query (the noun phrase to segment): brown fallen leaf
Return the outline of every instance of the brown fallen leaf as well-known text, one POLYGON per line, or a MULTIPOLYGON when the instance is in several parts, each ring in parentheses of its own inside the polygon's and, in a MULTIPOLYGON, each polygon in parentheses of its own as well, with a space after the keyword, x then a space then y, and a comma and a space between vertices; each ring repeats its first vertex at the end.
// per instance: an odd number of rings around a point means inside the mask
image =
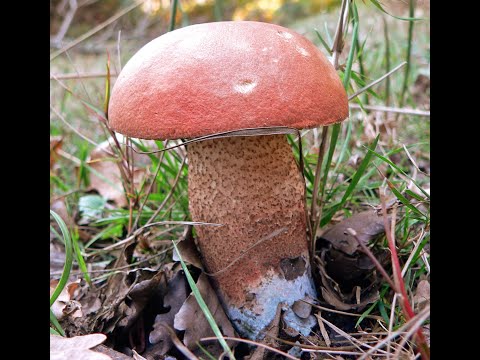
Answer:
POLYGON ((106 340, 106 336, 104 334, 96 333, 97 334, 92 334, 67 338, 61 336, 50 334, 50 359, 53 360, 113 360, 110 356, 91 350, 90 349, 100 344, 106 340))
MULTIPOLYGON (((365 245, 384 233, 383 217, 378 215, 377 210, 373 209, 355 214, 349 218, 343 220, 325 231, 317 242, 315 261, 317 266, 315 270, 320 274, 322 296, 326 302, 340 310, 361 309, 378 298, 378 288, 379 280, 375 274, 376 267, 370 258, 360 247, 357 239, 365 245), (356 234, 355 238, 348 229, 353 229, 356 234)), ((385 263, 389 259, 387 251, 375 248, 370 249, 381 263, 385 263)))
POLYGON ((58 154, 58 150, 61 149, 63 141, 63 137, 59 136, 50 136, 50 172, 53 169, 55 164, 58 159, 59 155, 58 154))
MULTIPOLYGON (((73 299, 75 291, 79 286, 80 280, 76 280, 75 282, 71 282, 66 285, 53 304, 52 303, 51 309, 53 313, 58 320, 61 320, 67 317, 74 318, 82 317, 83 316, 81 303, 73 299)), ((58 280, 54 280, 50 282, 50 297, 55 290, 58 280)))
MULTIPOLYGON (((179 251, 182 255, 182 259, 187 263, 191 264, 200 269, 204 269, 201 262, 201 256, 194 241, 192 234, 192 230, 193 226, 186 226, 181 238, 177 245, 179 251)), ((172 259, 175 261, 180 261, 179 257, 176 250, 174 249, 172 259)))
POLYGON ((151 344, 161 343, 162 346, 156 348, 156 355, 164 355, 169 351, 173 344, 169 331, 164 325, 171 327, 173 327, 174 322, 174 318, 182 306, 187 297, 187 288, 185 276, 183 275, 181 271, 177 271, 173 278, 169 281, 168 286, 167 293, 164 298, 164 307, 170 307, 170 310, 166 313, 157 315, 153 327, 153 329, 149 335, 149 340, 151 344))
POLYGON ((156 295, 158 297, 162 296, 161 292, 160 283, 165 275, 163 271, 154 272, 147 270, 140 271, 136 270, 135 273, 137 277, 134 284, 130 287, 130 291, 128 293, 128 297, 130 301, 123 306, 126 316, 121 319, 117 324, 118 327, 130 328, 137 319, 151 298, 156 295))
POLYGON ((366 245, 368 242, 384 232, 383 217, 378 215, 375 210, 370 210, 355 214, 326 230, 320 237, 331 243, 334 248, 343 252, 349 255, 351 255, 357 250, 359 246, 356 240, 347 231, 348 228, 352 228, 356 232, 358 239, 366 245))
MULTIPOLYGON (((190 349, 197 349, 197 342, 199 343, 201 338, 215 336, 208 322, 198 304, 192 292, 186 300, 175 317, 174 322, 175 329, 185 331, 183 342, 190 349)), ((221 305, 215 292, 211 286, 206 275, 202 272, 196 284, 201 295, 215 320, 223 335, 234 338, 235 334, 233 327, 225 313, 221 305)), ((212 343, 208 349, 214 357, 220 355, 223 351, 218 343, 212 343)), ((227 342, 231 348, 235 344, 227 342)))
POLYGON ((327 347, 330 347, 331 345, 331 341, 330 339, 323 320, 321 311, 319 309, 318 312, 314 314, 317 319, 319 325, 320 331, 320 332, 327 347))
POLYGON ((133 349, 132 350, 132 356, 133 354, 132 358, 135 360, 147 360, 147 359, 139 354, 133 349))
POLYGON ((430 303, 430 284, 428 280, 421 280, 418 284, 414 294, 415 311, 417 312, 421 311, 424 307, 430 303))
POLYGON ((326 267, 327 271, 330 276, 343 284, 351 283, 360 280, 370 273, 375 269, 375 265, 366 254, 358 252, 351 256, 339 251, 331 249, 325 252, 326 267))

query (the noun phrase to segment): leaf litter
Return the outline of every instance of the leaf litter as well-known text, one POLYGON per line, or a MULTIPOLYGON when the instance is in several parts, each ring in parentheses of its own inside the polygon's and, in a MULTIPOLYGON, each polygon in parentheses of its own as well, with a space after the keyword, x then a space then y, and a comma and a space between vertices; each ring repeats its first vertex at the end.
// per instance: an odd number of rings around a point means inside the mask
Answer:
MULTIPOLYGON (((201 338, 214 336, 213 331, 198 303, 191 292, 174 318, 174 328, 181 331, 185 331, 183 341, 184 344, 195 353, 202 354, 198 348, 198 344, 201 338)), ((223 335, 232 337, 236 335, 232 325, 225 313, 215 292, 211 286, 206 274, 201 272, 196 284, 201 295, 208 307, 223 335)), ((218 342, 201 345, 206 348, 208 352, 217 357, 223 353, 223 349, 218 342)), ((233 347, 233 343, 226 341, 229 347, 233 347)))
MULTIPOLYGON (((78 301, 82 306, 83 316, 78 318, 62 319, 62 325, 69 336, 95 332, 108 334, 107 346, 134 356, 133 349, 139 356, 149 359, 181 354, 180 358, 194 356, 199 357, 204 356, 203 350, 217 357, 224 351, 217 341, 204 342, 200 340, 214 335, 195 298, 189 291, 184 274, 177 262, 169 262, 157 267, 146 267, 118 272, 111 276, 106 286, 100 289, 87 289, 78 301)), ((346 232, 345 228, 355 228, 363 242, 368 243, 382 234, 381 219, 373 209, 353 216, 336 224, 322 234, 321 241, 317 241, 316 270, 321 282, 320 290, 324 300, 335 309, 346 310, 359 310, 378 298, 378 281, 372 266, 346 232), (357 269, 359 275, 367 273, 371 283, 352 286, 350 292, 345 291, 346 286, 329 274, 331 258, 341 261, 352 269, 357 269)), ((180 237, 179 247, 182 255, 192 268, 192 273, 197 275, 196 285, 224 335, 228 337, 235 337, 236 333, 206 275, 202 272, 200 257, 193 238, 190 225, 180 237)), ((268 334, 261 343, 273 347, 282 346, 286 351, 294 349, 293 345, 283 345, 275 340, 278 336, 295 341, 308 335, 290 331, 282 325, 282 319, 289 315, 279 307, 279 317, 271 324, 268 334)), ((138 243, 133 243, 125 247, 113 268, 120 268, 130 263, 138 243)), ((312 304, 299 302, 293 305, 293 313, 308 322, 312 312, 312 304)), ((245 352, 250 353, 251 359, 268 359, 271 352, 259 347, 245 352)), ((319 339, 320 343, 332 343, 322 321, 320 329, 325 342, 319 339)), ((178 260, 177 255, 173 252, 173 260, 178 260)), ((237 343, 229 341, 231 347, 237 343)))
MULTIPOLYGON (((379 298, 378 289, 380 282, 375 271, 375 265, 369 257, 360 247, 358 241, 366 246, 384 233, 383 217, 373 209, 354 214, 329 228, 321 234, 317 242, 316 254, 314 258, 321 284, 320 288, 323 299, 330 305, 339 310, 361 310, 379 298), (350 233, 347 229, 353 229, 356 233, 356 238, 350 233)), ((375 256, 382 262, 386 262, 389 254, 383 250, 375 249, 375 256)))
POLYGON ((149 340, 151 344, 157 344, 157 351, 159 355, 165 355, 173 345, 170 333, 164 325, 171 327, 173 327, 175 315, 177 314, 187 297, 187 285, 185 277, 181 273, 180 271, 177 271, 174 276, 168 284, 167 292, 164 298, 164 307, 169 308, 168 312, 156 316, 153 328, 149 335, 149 340))
POLYGON ((67 338, 61 336, 50 334, 50 360, 63 360, 67 359, 72 360, 113 360, 110 356, 91 350, 93 348, 106 340, 106 335, 97 333, 67 338))

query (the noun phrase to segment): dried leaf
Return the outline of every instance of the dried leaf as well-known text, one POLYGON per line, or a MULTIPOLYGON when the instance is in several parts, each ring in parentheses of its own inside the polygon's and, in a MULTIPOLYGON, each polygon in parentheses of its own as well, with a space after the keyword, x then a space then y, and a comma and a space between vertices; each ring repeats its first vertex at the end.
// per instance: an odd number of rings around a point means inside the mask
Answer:
POLYGON ((57 151, 61 149, 62 146, 63 140, 64 139, 60 136, 50 136, 50 170, 52 170, 59 156, 57 151))
POLYGON ((163 271, 153 272, 146 270, 142 271, 135 270, 136 279, 135 283, 131 286, 127 297, 132 300, 127 303, 122 304, 122 306, 125 311, 125 316, 119 321, 117 326, 121 327, 130 328, 137 319, 151 298, 157 295, 158 297, 162 296, 159 284, 165 275, 163 271), (152 273, 154 274, 153 277, 150 277, 152 273))
POLYGON ((351 256, 339 251, 331 249, 325 254, 327 273, 334 279, 343 284, 355 281, 360 281, 368 276, 376 267, 368 256, 368 255, 358 252, 351 256))
MULTIPOLYGON (((77 301, 73 299, 75 291, 79 286, 80 280, 76 280, 78 281, 68 283, 64 288, 58 297, 52 305, 51 309, 53 313, 58 320, 61 320, 67 317, 74 318, 83 317, 82 309, 82 305, 77 301)), ((52 295, 56 287, 58 280, 54 280, 50 282, 50 296, 52 295)))
POLYGON ((50 360, 62 360, 66 359, 73 360, 113 360, 110 356, 96 352, 90 349, 98 345, 106 340, 106 336, 104 334, 96 333, 97 334, 92 334, 67 338, 50 334, 50 360))
POLYGON ((370 241, 384 232, 383 217, 378 215, 376 211, 372 210, 358 213, 344 220, 325 231, 320 237, 331 243, 334 248, 340 250, 349 255, 351 255, 356 251, 359 246, 357 242, 347 231, 348 228, 352 228, 357 234, 359 240, 366 244, 370 241))
MULTIPOLYGON (((175 317, 174 322, 175 329, 180 330, 185 330, 183 342, 190 349, 198 348, 196 344, 201 338, 215 336, 208 322, 198 304, 193 294, 190 294, 175 317)), ((225 336, 235 337, 235 332, 219 301, 215 292, 211 286, 206 275, 202 272, 196 284, 201 295, 208 307, 220 329, 225 336)), ((219 344, 215 343, 218 350, 214 352, 218 354, 222 353, 223 351, 219 344)), ((213 351, 211 348, 209 351, 213 351)))
MULTIPOLYGON (((124 311, 129 308, 124 301, 133 285, 127 282, 127 274, 124 272, 118 272, 111 276, 108 280, 107 286, 101 290, 101 296, 104 298, 102 307, 94 316, 89 326, 105 333, 109 333, 113 331, 118 321, 122 319, 125 316, 124 311)), ((115 264, 116 267, 121 267, 129 264, 136 244, 132 243, 125 248, 115 264)))
POLYGON ((171 340, 177 349, 189 359, 194 360, 199 360, 180 340, 177 336, 177 335, 174 329, 173 329, 169 326, 161 322, 160 326, 164 327, 169 334, 171 340))
POLYGON ((326 346, 330 347, 331 345, 331 341, 329 337, 328 333, 325 327, 322 316, 321 312, 319 309, 318 313, 314 314, 317 319, 319 326, 321 334, 325 342, 326 346))
POLYGON ((164 307, 170 307, 170 310, 166 313, 157 315, 155 319, 154 327, 149 336, 149 340, 151 344, 162 343, 162 347, 156 351, 156 355, 164 355, 169 351, 173 344, 170 334, 167 328, 162 325, 167 325, 173 328, 174 318, 182 306, 187 297, 187 289, 185 276, 179 271, 177 271, 174 277, 169 281, 167 293, 164 298, 164 307))
POLYGON ((133 349, 132 348, 133 358, 135 360, 147 360, 147 359, 140 355, 133 349))
POLYGON ((59 274, 62 272, 65 262, 65 253, 64 246, 59 244, 56 242, 50 241, 50 274, 55 273, 59 274))
POLYGON ((428 280, 421 280, 418 284, 416 290, 415 289, 414 301, 416 309, 417 312, 421 311, 424 307, 430 303, 430 284, 428 280))
MULTIPOLYGON (((187 263, 191 264, 200 269, 203 269, 202 265, 201 260, 200 254, 194 241, 192 234, 192 226, 187 226, 182 236, 183 240, 178 242, 177 246, 179 250, 182 255, 182 259, 187 263)), ((180 259, 175 249, 174 248, 172 260, 176 261, 180 261, 180 259)))

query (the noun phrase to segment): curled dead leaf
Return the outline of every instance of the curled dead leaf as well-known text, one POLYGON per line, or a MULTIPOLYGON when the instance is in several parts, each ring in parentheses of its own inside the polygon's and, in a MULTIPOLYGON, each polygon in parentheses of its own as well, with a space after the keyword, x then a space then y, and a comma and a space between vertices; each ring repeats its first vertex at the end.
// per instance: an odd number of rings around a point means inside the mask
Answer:
MULTIPOLYGON (((193 238, 192 234, 192 230, 193 226, 186 226, 179 243, 177 245, 179 251, 182 255, 182 259, 187 263, 191 264, 200 269, 204 269, 201 262, 201 257, 193 238)), ((176 250, 174 249, 172 259, 175 261, 181 261, 176 250)))
POLYGON ((63 142, 63 137, 59 136, 50 136, 50 170, 52 170, 53 169, 55 164, 58 159, 59 155, 58 154, 58 150, 61 149, 63 142))
POLYGON ((414 300, 416 311, 417 312, 421 311, 424 307, 430 303, 430 284, 428 280, 421 280, 418 284, 416 289, 415 291, 414 300))
MULTIPOLYGON (((383 217, 374 209, 355 214, 349 218, 343 220, 326 230, 318 239, 315 259, 316 271, 320 274, 321 282, 321 292, 325 301, 337 309, 341 310, 362 309, 368 304, 377 300, 379 280, 376 275, 376 267, 371 259, 361 248, 359 242, 366 246, 373 240, 384 233, 383 217)), ((385 263, 389 259, 387 250, 371 248, 371 250, 380 263, 385 263)))
POLYGON ((352 228, 356 233, 359 240, 366 245, 371 240, 383 233, 384 231, 383 217, 378 215, 376 211, 370 210, 355 214, 326 230, 320 237, 331 243, 334 248, 343 252, 351 256, 359 247, 358 242, 351 236, 347 230, 348 228, 352 228))
POLYGON ((153 329, 149 335, 149 340, 151 344, 162 344, 162 347, 157 347, 156 351, 158 355, 164 355, 169 351, 173 344, 170 333, 166 326, 173 327, 174 322, 174 318, 183 304, 187 297, 187 288, 185 276, 178 270, 168 284, 167 293, 164 298, 164 307, 168 307, 171 309, 166 313, 157 315, 153 327, 153 329))
POLYGON ((62 360, 66 359, 73 360, 113 360, 110 356, 90 350, 92 348, 100 344, 106 340, 106 336, 103 334, 98 333, 86 335, 78 336, 67 338, 50 334, 50 360, 62 360))
MULTIPOLYGON (((83 317, 82 306, 79 301, 73 300, 75 291, 79 286, 80 280, 76 280, 75 282, 71 282, 66 285, 58 297, 52 305, 51 309, 53 313, 58 320, 61 320, 67 317, 74 318, 83 317)), ((55 280, 50 282, 50 296, 52 295, 58 282, 59 281, 55 280)))
MULTIPOLYGON (((175 316, 174 323, 175 329, 185 331, 183 342, 190 349, 196 349, 201 338, 215 336, 208 322, 198 304, 193 294, 191 293, 175 316)), ((219 301, 217 296, 210 284, 206 275, 202 272, 196 284, 203 299, 207 305, 222 333, 226 336, 231 337, 235 337, 235 332, 219 301)), ((223 351, 219 344, 215 342, 214 348, 210 347, 209 350, 214 356, 222 353, 223 351)), ((231 348, 235 344, 227 342, 231 348)))

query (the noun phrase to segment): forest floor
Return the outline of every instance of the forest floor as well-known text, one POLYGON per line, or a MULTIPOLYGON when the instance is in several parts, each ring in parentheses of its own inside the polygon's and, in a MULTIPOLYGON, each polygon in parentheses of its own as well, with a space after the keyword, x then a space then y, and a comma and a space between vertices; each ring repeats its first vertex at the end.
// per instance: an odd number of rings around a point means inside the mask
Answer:
MULTIPOLYGON (((152 27, 147 31, 124 30, 114 23, 51 60, 50 202, 52 211, 50 241, 51 315, 51 332, 68 335, 70 342, 55 336, 51 342, 51 354, 77 355, 84 359, 97 359, 103 352, 105 359, 220 358, 227 351, 221 341, 204 339, 217 336, 204 314, 205 307, 214 312, 215 322, 225 335, 235 339, 227 342, 237 359, 290 358, 314 359, 331 358, 344 359, 417 358, 420 350, 424 358, 428 358, 430 302, 430 39, 428 6, 418 1, 413 23, 390 16, 376 7, 373 2, 358 3, 358 45, 351 58, 353 23, 349 26, 339 61, 339 74, 343 80, 348 72, 347 94, 351 95, 408 60, 408 64, 350 101, 350 117, 338 129, 338 140, 333 139, 332 128, 301 130, 301 151, 295 135, 288 135, 296 160, 302 158, 311 226, 315 231, 312 259, 312 269, 319 297, 306 305, 316 321, 313 333, 306 335, 284 327, 281 315, 267 337, 252 347, 239 338, 226 318, 203 270, 189 221, 187 181, 188 169, 187 153, 183 147, 144 156, 114 144, 105 122, 106 88, 111 88, 122 66, 146 43, 160 34, 152 27), (181 263, 173 248, 179 239, 178 246, 185 262, 181 263), (327 143, 322 154, 322 135, 326 132, 327 143), (197 303, 198 293, 205 300, 206 306, 197 303), (317 172, 318 158, 323 159, 321 171, 317 172), (104 150, 118 148, 107 156, 104 150), (124 167, 126 173, 120 174, 119 165, 124 167), (354 62, 348 71, 349 59, 354 62)), ((339 9, 295 20, 287 25, 312 41, 328 56, 322 43, 333 44, 339 9)), ((168 145, 162 141, 141 141, 118 137, 120 144, 127 143, 142 151, 163 149, 168 145)), ((408 18, 408 4, 387 8, 392 14, 408 18)))

